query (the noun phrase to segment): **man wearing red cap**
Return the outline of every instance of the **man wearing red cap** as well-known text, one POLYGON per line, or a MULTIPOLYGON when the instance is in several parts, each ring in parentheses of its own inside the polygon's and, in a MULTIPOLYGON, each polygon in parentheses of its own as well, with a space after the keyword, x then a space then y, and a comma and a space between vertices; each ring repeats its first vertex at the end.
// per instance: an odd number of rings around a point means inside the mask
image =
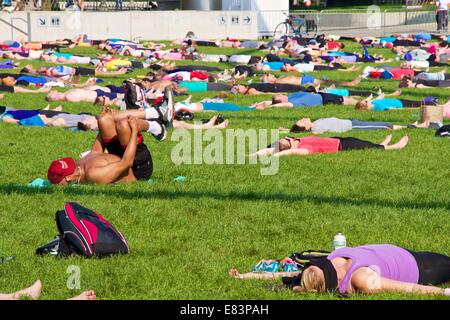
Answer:
POLYGON ((63 158, 52 162, 48 170, 48 178, 52 184, 91 183, 106 184, 118 182, 130 182, 150 179, 153 169, 153 165, 151 155, 147 147, 143 142, 143 138, 140 132, 147 131, 153 135, 157 140, 164 140, 166 136, 166 127, 171 125, 173 117, 173 93, 167 89, 160 109, 150 108, 146 111, 146 120, 138 119, 133 116, 119 119, 109 109, 105 109, 99 117, 98 122, 99 133, 89 154, 77 161, 71 158, 63 158))
POLYGON ((75 183, 90 183, 107 184, 117 182, 132 182, 138 180, 147 180, 151 177, 152 171, 152 161, 150 153, 143 141, 142 137, 139 133, 139 129, 147 123, 130 117, 122 120, 115 125, 113 118, 105 112, 99 119, 99 124, 100 132, 90 153, 86 156, 78 161, 71 158, 63 158, 52 162, 48 170, 48 178, 52 184, 58 184, 65 185, 75 183), (105 130, 101 130, 106 126, 110 127, 105 130), (108 149, 108 153, 104 153, 104 149, 108 149))

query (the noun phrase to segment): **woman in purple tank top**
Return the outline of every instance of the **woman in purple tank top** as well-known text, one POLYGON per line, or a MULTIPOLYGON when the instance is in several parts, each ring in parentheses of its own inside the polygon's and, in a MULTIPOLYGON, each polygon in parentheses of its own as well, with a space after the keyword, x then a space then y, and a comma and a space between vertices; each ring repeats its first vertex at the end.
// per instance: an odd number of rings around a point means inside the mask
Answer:
POLYGON ((397 246, 386 244, 379 245, 368 245, 351 248, 343 248, 336 250, 326 257, 313 260, 304 267, 303 272, 251 273, 239 274, 235 268, 230 271, 230 276, 242 279, 273 279, 279 277, 287 277, 282 281, 292 286, 294 291, 303 292, 315 292, 338 291, 342 294, 350 294, 355 292, 364 293, 395 292, 442 295, 450 296, 450 288, 445 289, 434 286, 450 282, 450 257, 432 252, 414 252, 397 246))
POLYGON ((450 288, 445 289, 433 286, 445 283, 450 281, 450 257, 430 252, 414 252, 389 244, 368 245, 352 248, 343 248, 336 250, 327 257, 314 262, 303 271, 299 286, 294 287, 294 291, 314 291, 318 292, 331 291, 338 289, 341 294, 350 294, 356 292, 367 293, 390 292, 402 292, 423 294, 450 295, 450 288))

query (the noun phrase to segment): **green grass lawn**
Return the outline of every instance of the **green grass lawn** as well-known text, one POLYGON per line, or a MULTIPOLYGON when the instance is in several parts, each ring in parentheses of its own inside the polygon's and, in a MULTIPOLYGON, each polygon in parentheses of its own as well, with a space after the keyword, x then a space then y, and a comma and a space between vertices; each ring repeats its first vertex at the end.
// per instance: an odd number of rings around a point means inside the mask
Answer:
MULTIPOLYGON (((29 285, 38 278, 44 283, 43 299, 64 299, 87 289, 94 289, 100 299, 338 299, 337 295, 299 294, 288 291, 277 292, 266 289, 268 285, 279 281, 242 281, 229 278, 227 274, 231 266, 248 273, 261 258, 284 258, 293 252, 308 249, 331 249, 332 237, 339 232, 345 233, 349 246, 378 243, 389 243, 419 251, 432 251, 450 255, 450 172, 448 164, 450 154, 449 139, 434 138, 434 130, 418 130, 408 129, 394 132, 394 142, 408 133, 411 142, 403 151, 385 152, 371 150, 287 158, 281 159, 279 173, 273 176, 261 176, 259 165, 173 165, 170 155, 175 143, 169 138, 160 144, 145 133, 145 140, 152 153, 154 165, 153 184, 137 183, 130 185, 56 187, 37 189, 27 187, 28 183, 38 177, 45 178, 51 160, 65 156, 77 158, 80 153, 90 149, 96 133, 74 132, 57 128, 33 128, 8 125, 0 123, 0 256, 17 256, 14 261, 0 265, 0 292, 10 292, 29 285), (65 201, 75 201, 102 214, 127 237, 131 250, 129 255, 100 259, 37 257, 34 249, 56 236, 55 212, 62 209, 65 201), (72 291, 67 288, 67 268, 72 265, 81 267, 81 289, 72 291), (183 183, 172 181, 176 176, 185 176, 188 180, 183 183)), ((222 113, 230 121, 232 129, 272 129, 291 126, 300 117, 332 117, 390 121, 396 124, 406 124, 419 120, 419 110, 405 110, 382 112, 357 112, 352 107, 328 106, 326 107, 222 113)), ((7 94, 1 104, 13 107, 31 109, 45 107, 44 95, 7 94)), ((419 100, 427 96, 439 96, 441 103, 450 99, 450 91, 446 89, 418 90, 409 88, 402 97, 419 100)), ((364 80, 358 89, 383 89, 391 93, 399 86, 397 81, 364 80)), ((353 131, 341 135, 381 142, 388 133, 381 131, 353 131)), ((410 299, 435 298, 392 293, 377 295, 354 295, 351 299, 410 299)), ((65 111, 99 113, 98 107, 83 103, 62 103, 65 111)), ((316 75, 335 80, 351 80, 359 73, 321 72, 316 75)), ((235 96, 226 100, 245 106, 267 98, 235 96)), ((71 51, 92 56, 96 53, 91 49, 75 49, 71 51)), ((210 52, 232 53, 240 50, 206 49, 210 52)), ((194 101, 206 96, 213 97, 214 93, 194 94, 194 101)), ((391 58, 388 49, 371 50, 391 58)), ((107 79, 106 83, 119 83, 126 77, 107 79)), ((348 51, 360 50, 355 44, 347 43, 348 51)), ((196 115, 199 120, 211 114, 196 115)), ((130 76, 146 73, 138 70, 130 76)))

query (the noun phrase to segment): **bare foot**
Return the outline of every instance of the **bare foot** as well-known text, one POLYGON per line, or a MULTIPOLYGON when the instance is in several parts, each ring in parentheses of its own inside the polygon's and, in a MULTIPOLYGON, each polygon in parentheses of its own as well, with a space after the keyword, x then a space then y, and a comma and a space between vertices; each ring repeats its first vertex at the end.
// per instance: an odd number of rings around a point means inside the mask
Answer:
POLYGON ((93 290, 89 290, 84 292, 79 295, 69 299, 67 300, 96 300, 96 295, 94 291, 93 290))
POLYGON ((54 108, 53 110, 56 111, 62 111, 63 107, 61 105, 59 106, 54 108))
POLYGON ((402 149, 406 147, 409 141, 409 137, 407 135, 403 137, 402 138, 400 141, 393 145, 387 146, 385 146, 385 150, 398 150, 402 149))
POLYGON ((392 96, 400 96, 402 92, 401 90, 397 90, 391 94, 389 95, 392 96))
POLYGON ((206 128, 213 128, 218 117, 217 115, 213 116, 204 126, 206 128))
POLYGON ((228 127, 229 126, 229 122, 230 121, 226 120, 225 121, 220 124, 219 124, 213 127, 219 129, 224 129, 228 127))
POLYGON ((387 146, 391 141, 393 136, 391 133, 390 136, 389 134, 381 144, 380 142, 380 145, 387 146))
POLYGON ((28 297, 34 300, 36 300, 40 298, 42 288, 42 284, 40 280, 37 280, 33 285, 28 288, 19 291, 14 294, 14 298, 16 299, 20 299, 22 297, 28 297))
POLYGON ((357 85, 362 81, 362 77, 360 76, 359 75, 356 79, 350 82, 352 86, 356 86, 357 85))

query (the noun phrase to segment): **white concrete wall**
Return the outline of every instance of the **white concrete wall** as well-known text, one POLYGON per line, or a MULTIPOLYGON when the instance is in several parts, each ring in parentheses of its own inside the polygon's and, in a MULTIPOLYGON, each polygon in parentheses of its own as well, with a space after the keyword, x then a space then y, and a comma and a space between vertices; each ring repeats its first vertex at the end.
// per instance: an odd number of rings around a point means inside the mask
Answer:
MULTIPOLYGON (((257 20, 256 14, 252 12, 214 11, 207 12, 197 11, 154 11, 148 12, 131 11, 127 12, 30 12, 31 40, 36 41, 53 40, 63 38, 70 38, 82 33, 87 34, 92 39, 104 39, 110 37, 132 40, 136 38, 151 40, 170 40, 184 37, 188 31, 193 31, 198 38, 215 39, 222 39, 229 37, 243 39, 256 39, 258 35, 257 20), (52 25, 52 20, 59 20, 59 26, 52 25), (47 26, 40 26, 40 20, 44 19, 47 26)), ((6 13, 0 13, 0 40, 11 40, 11 23, 27 32, 27 23, 14 18, 27 19, 27 13, 19 12, 10 14, 6 13)), ((15 29, 13 38, 17 38, 21 33, 15 29)))

